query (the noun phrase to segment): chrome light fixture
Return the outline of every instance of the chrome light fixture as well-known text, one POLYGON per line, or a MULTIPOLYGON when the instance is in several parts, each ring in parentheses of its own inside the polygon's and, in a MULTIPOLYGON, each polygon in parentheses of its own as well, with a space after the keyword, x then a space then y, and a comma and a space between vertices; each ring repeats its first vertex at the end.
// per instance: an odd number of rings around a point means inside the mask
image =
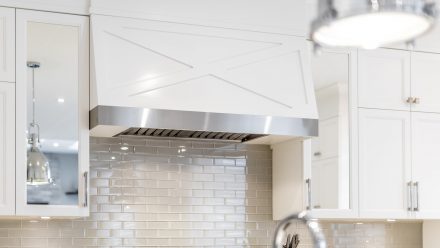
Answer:
POLYGON ((369 49, 374 49, 386 45, 401 42, 411 43, 416 38, 426 33, 431 30, 435 23, 437 13, 435 3, 430 0, 318 0, 318 17, 312 22, 311 33, 311 38, 317 45, 335 47, 355 47, 369 49))
POLYGON ((49 162, 45 155, 41 152, 39 148, 40 144, 40 137, 39 139, 40 128, 35 119, 35 82, 34 75, 35 69, 40 68, 40 63, 36 62, 28 62, 27 66, 32 69, 32 121, 29 125, 29 133, 28 142, 31 146, 27 154, 27 184, 36 186, 40 185, 44 185, 51 184, 52 182, 50 167, 49 162))
MULTIPOLYGON (((307 228, 311 237, 314 245, 309 247, 320 248, 326 248, 327 245, 324 234, 321 229, 317 220, 313 219, 308 216, 306 212, 302 212, 298 214, 293 214, 280 221, 275 231, 274 237, 272 243, 272 247, 275 248, 283 247, 282 242, 283 237, 286 237, 287 231, 290 225, 295 224, 295 226, 298 222, 304 224, 307 228)), ((296 247, 298 246, 293 246, 296 247)))

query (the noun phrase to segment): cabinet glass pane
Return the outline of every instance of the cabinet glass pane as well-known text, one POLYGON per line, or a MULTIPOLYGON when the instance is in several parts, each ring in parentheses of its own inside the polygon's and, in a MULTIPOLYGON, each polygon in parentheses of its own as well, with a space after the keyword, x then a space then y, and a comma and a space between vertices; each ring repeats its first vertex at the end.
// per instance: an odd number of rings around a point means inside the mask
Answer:
POLYGON ((79 33, 78 27, 34 22, 29 22, 27 26, 27 60, 40 63, 40 68, 28 68, 27 102, 28 144, 28 159, 27 200, 28 204, 71 205, 78 205, 78 82, 78 63, 79 33), (30 155, 32 134, 38 134, 39 126, 39 140, 38 147, 48 161, 50 170, 50 183, 35 183, 39 173, 44 172, 30 169, 29 163, 35 160, 34 165, 42 161, 35 158, 36 154, 30 155), (32 126, 33 119, 37 125, 32 126))
POLYGON ((314 83, 319 115, 319 136, 312 139, 312 207, 316 209, 350 209, 350 175, 349 142, 349 54, 328 52, 324 51, 321 56, 314 56, 312 60, 312 66, 314 83))

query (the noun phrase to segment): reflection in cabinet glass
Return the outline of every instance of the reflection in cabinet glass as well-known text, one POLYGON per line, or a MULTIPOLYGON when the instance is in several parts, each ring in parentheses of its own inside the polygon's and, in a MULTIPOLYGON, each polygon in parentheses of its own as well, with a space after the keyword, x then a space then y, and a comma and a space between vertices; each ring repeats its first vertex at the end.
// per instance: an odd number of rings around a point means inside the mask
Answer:
POLYGON ((349 156, 350 152, 349 143, 349 86, 349 55, 346 53, 340 53, 324 52, 322 55, 313 59, 312 64, 316 96, 319 114, 319 136, 312 139, 312 159, 311 178, 313 182, 311 187, 311 209, 350 209, 350 167, 349 156))
POLYGON ((88 17, 23 10, 17 10, 17 156, 17 215, 26 216, 83 216, 88 215, 86 181, 85 174, 88 170, 88 35, 88 17), (47 162, 48 166, 35 171, 35 164, 47 162), (40 65, 37 69, 30 66, 29 62, 40 65), (35 154, 39 159, 31 157, 35 154))
MULTIPOLYGON (((41 63, 41 67, 37 70, 32 68, 28 70, 28 79, 27 114, 28 122, 31 122, 33 114, 38 122, 40 133, 40 150, 48 160, 50 174, 49 183, 41 185, 31 183, 28 179, 27 190, 27 204, 78 205, 78 181, 75 173, 78 169, 78 75, 77 71, 78 59, 78 27, 31 22, 29 22, 27 32, 27 53, 28 61, 37 61, 41 63), (35 97, 33 101, 32 73, 34 69, 35 90, 35 97), (31 104, 35 102, 35 113, 33 113, 31 104)), ((28 133, 32 133, 30 124, 28 133)), ((31 158, 28 151, 28 163, 31 158)))

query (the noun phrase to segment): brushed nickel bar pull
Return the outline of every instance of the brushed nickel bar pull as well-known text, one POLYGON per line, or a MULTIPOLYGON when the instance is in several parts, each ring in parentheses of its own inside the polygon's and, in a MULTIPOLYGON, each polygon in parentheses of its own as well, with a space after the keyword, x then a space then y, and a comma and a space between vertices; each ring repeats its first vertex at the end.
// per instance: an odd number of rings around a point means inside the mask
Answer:
POLYGON ((412 191, 412 181, 411 181, 407 183, 408 200, 408 206, 407 210, 409 211, 413 211, 412 202, 413 204, 412 191))
POLYGON ((419 182, 414 182, 414 183, 415 197, 416 206, 413 209, 413 211, 417 211, 416 212, 420 211, 419 204, 419 182))
POLYGON ((307 187, 308 199, 308 206, 306 208, 307 210, 311 210, 312 208, 312 191, 311 187, 312 187, 311 183, 311 179, 309 178, 307 179, 306 180, 307 187))
POLYGON ((84 200, 83 207, 87 207, 88 205, 88 173, 87 171, 83 173, 84 183, 84 200))

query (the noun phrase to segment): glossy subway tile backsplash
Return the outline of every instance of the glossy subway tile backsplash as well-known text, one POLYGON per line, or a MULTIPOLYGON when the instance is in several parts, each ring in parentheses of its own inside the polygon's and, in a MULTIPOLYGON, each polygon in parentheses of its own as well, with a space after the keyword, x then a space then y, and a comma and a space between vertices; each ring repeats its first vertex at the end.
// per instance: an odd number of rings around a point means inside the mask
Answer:
MULTIPOLYGON (((269 146, 261 145, 249 145, 214 142, 157 139, 119 138, 91 138, 91 149, 90 192, 91 196, 90 217, 82 219, 70 220, 0 220, 0 247, 58 247, 63 248, 102 247, 271 247, 272 236, 276 223, 272 219, 271 151, 269 146)), ((420 223, 365 223, 361 225, 350 223, 322 223, 330 248, 422 248, 422 228, 420 223)), ((299 248, 312 247, 311 241, 303 227, 298 224, 291 227, 293 232, 298 232, 302 238, 299 248)))

